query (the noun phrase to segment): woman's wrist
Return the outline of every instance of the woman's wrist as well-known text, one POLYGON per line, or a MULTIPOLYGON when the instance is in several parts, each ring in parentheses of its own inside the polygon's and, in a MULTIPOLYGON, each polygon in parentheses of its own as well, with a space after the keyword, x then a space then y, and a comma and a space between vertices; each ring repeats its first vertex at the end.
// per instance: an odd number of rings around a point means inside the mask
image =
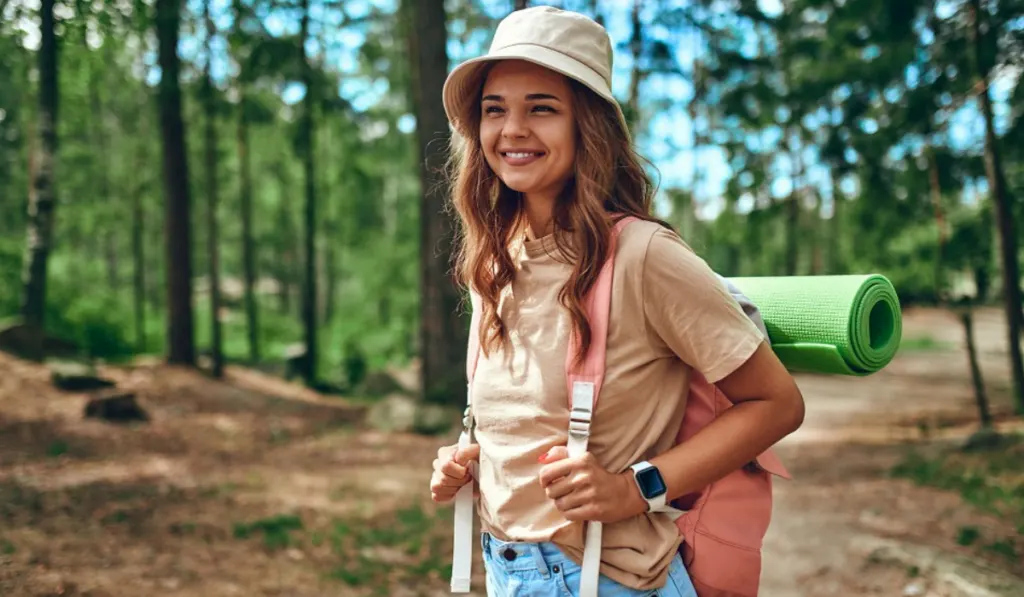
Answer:
POLYGON ((617 475, 619 483, 622 488, 619 493, 622 497, 621 506, 623 510, 623 514, 622 518, 628 518, 645 513, 648 509, 648 503, 641 493, 631 469, 627 470, 617 475))

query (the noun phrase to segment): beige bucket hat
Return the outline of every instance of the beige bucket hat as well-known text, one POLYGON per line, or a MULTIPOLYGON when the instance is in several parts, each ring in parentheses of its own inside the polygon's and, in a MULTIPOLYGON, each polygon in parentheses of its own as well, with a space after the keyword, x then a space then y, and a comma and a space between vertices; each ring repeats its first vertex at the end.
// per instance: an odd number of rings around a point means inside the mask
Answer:
POLYGON ((479 101, 483 73, 488 64, 500 60, 516 59, 528 61, 558 72, 583 84, 613 105, 624 127, 628 131, 622 110, 611 90, 613 57, 611 40, 606 30, 599 24, 585 15, 548 6, 538 6, 513 12, 499 23, 487 54, 463 62, 450 72, 443 89, 443 104, 450 123, 459 134, 466 135, 474 103, 479 101))

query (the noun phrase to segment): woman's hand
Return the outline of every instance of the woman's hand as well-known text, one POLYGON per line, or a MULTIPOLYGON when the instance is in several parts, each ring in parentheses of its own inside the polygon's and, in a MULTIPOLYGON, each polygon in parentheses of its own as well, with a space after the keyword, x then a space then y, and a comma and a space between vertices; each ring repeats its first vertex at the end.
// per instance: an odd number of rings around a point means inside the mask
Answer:
POLYGON ((453 499, 458 491, 465 485, 473 480, 469 468, 470 462, 478 461, 480 449, 478 444, 472 444, 467 448, 459 450, 457 443, 456 445, 442 447, 438 450, 437 457, 433 462, 433 473, 430 484, 432 499, 435 503, 444 503, 453 499))
POLYGON ((556 506, 568 521, 598 521, 604 523, 612 523, 645 512, 648 504, 642 498, 630 475, 610 473, 600 466, 593 455, 588 452, 578 457, 570 458, 566 446, 556 446, 539 459, 544 465, 539 472, 539 480, 548 498, 554 500, 556 506))

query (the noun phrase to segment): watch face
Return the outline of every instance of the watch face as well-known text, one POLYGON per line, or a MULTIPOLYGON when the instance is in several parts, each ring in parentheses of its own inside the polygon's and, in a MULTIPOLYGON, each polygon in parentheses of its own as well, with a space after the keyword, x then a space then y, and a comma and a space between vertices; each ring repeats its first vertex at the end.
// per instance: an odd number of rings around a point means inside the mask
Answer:
POLYGON ((637 482, 645 499, 651 499, 659 496, 665 493, 667 489, 658 469, 652 467, 639 471, 636 475, 637 482))

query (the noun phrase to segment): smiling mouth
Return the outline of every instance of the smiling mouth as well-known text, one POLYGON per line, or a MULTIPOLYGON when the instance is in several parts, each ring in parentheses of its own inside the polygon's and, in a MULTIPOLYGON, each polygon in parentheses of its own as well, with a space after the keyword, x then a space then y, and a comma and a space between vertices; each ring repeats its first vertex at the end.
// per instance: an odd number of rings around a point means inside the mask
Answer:
POLYGON ((512 165, 526 165, 546 155, 545 152, 539 151, 502 151, 504 152, 499 152, 506 162, 512 165))
POLYGON ((519 158, 532 157, 536 156, 538 157, 544 155, 544 152, 540 151, 505 151, 500 153, 507 157, 519 158))

